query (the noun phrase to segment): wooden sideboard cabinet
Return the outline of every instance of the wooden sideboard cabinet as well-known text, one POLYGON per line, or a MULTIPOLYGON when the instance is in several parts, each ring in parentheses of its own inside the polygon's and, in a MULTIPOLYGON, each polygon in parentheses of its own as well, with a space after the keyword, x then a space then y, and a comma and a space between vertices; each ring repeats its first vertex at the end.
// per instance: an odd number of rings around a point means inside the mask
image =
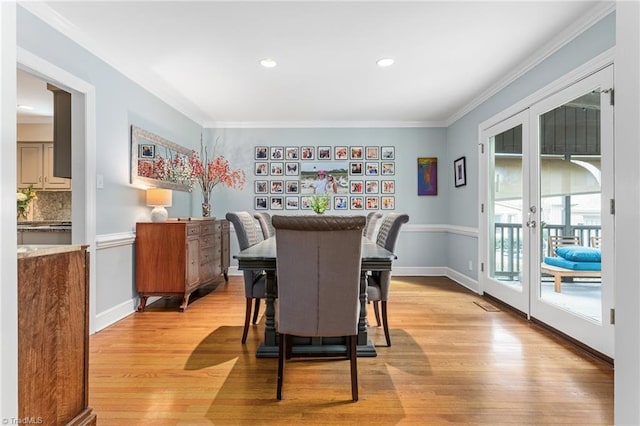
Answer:
POLYGON ((96 416, 88 405, 89 317, 89 254, 84 246, 34 246, 20 246, 18 253, 18 412, 21 423, 52 425, 96 425, 96 416))
POLYGON ((225 220, 215 220, 215 218, 195 218, 188 220, 169 220, 165 222, 141 222, 136 224, 136 289, 140 297, 139 312, 144 311, 149 296, 183 296, 180 312, 186 310, 191 293, 202 286, 210 284, 224 277, 225 282, 230 262, 229 255, 229 223, 225 220))

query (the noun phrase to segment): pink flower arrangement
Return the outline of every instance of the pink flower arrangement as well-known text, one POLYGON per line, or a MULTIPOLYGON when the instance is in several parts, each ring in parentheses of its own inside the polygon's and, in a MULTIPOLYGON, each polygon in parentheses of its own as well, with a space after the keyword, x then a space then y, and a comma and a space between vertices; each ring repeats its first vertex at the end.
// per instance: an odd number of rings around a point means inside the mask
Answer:
POLYGON ((199 184, 203 194, 204 202, 208 204, 211 192, 216 185, 221 184, 228 187, 242 189, 246 180, 245 172, 241 169, 232 170, 228 160, 221 155, 209 160, 206 147, 201 148, 202 156, 192 150, 189 160, 193 179, 199 184))

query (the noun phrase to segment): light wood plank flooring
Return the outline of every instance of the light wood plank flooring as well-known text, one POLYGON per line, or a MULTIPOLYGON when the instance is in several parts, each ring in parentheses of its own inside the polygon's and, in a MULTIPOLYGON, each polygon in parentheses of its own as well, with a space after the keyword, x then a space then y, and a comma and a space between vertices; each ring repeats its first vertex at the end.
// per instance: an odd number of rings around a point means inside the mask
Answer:
MULTIPOLYGON (((243 285, 239 276, 192 301, 185 313, 176 312, 179 300, 167 299, 156 302, 143 313, 135 313, 90 338, 90 402, 101 426, 108 425, 341 424, 419 424, 606 425, 613 424, 613 368, 591 358, 547 332, 506 311, 488 312, 473 302, 486 303, 483 299, 444 277, 398 277, 393 283, 389 312, 392 347, 377 347, 378 358, 358 358, 360 401, 350 402, 349 361, 294 359, 286 363, 282 402, 275 399, 277 359, 256 359, 255 352, 264 330, 264 317, 258 326, 251 326, 246 346, 240 343, 244 313, 243 285)), ((384 334, 374 321, 369 333, 376 345, 384 345, 384 334)))

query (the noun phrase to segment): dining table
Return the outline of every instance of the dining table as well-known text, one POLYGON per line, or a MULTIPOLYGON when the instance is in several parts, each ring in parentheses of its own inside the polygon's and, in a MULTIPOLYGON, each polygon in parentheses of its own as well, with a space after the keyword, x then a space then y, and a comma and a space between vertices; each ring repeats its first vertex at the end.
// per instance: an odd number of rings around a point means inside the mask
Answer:
MULTIPOLYGON (((278 335, 276 325, 276 314, 275 305, 277 297, 277 267, 276 236, 272 236, 244 250, 233 256, 237 261, 239 270, 265 271, 266 277, 266 298, 264 339, 258 347, 256 355, 259 358, 278 358, 278 335)), ((375 347, 368 337, 367 306, 367 280, 369 276, 368 272, 379 271, 390 271, 396 256, 370 239, 362 237, 360 288, 359 295, 361 307, 358 324, 357 345, 357 357, 373 357, 377 356, 375 347)), ((337 356, 344 355, 346 351, 346 346, 343 339, 337 338, 314 338, 294 337, 292 351, 296 356, 337 356)))

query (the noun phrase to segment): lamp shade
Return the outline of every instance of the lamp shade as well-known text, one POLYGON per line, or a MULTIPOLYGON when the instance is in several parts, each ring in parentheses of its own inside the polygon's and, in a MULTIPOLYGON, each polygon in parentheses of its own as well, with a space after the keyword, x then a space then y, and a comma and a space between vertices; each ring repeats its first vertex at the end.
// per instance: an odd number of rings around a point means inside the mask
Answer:
POLYGON ((154 188, 146 190, 146 204, 149 206, 172 206, 172 190, 166 189, 154 188))
POLYGON ((172 206, 172 191, 168 189, 153 188, 146 191, 146 205, 154 207, 151 213, 151 220, 154 222, 162 222, 166 221, 168 217, 168 213, 164 206, 172 206))

